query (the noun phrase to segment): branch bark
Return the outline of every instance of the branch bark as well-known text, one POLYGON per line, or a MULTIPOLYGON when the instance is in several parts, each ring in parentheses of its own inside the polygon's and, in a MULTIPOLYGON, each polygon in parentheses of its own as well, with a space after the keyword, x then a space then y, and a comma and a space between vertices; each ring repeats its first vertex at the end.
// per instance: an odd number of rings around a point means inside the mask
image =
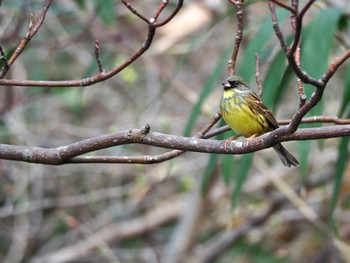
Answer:
POLYGON ((46 148, 0 144, 0 159, 4 159, 52 165, 60 165, 70 163, 108 163, 112 162, 119 163, 149 163, 158 162, 157 157, 151 156, 146 156, 138 157, 134 160, 126 156, 119 157, 97 156, 79 156, 84 154, 111 147, 119 146, 127 144, 143 144, 158 147, 183 151, 223 154, 243 154, 260 150, 271 147, 277 143, 285 141, 322 139, 341 137, 350 135, 350 125, 331 126, 316 128, 305 128, 299 129, 292 134, 287 134, 283 132, 287 126, 277 129, 270 133, 265 134, 257 138, 242 142, 240 141, 233 141, 228 145, 221 141, 217 140, 210 140, 172 135, 155 132, 150 132, 147 125, 144 129, 131 129, 115 133, 95 137, 79 141, 68 145, 55 148, 46 148))

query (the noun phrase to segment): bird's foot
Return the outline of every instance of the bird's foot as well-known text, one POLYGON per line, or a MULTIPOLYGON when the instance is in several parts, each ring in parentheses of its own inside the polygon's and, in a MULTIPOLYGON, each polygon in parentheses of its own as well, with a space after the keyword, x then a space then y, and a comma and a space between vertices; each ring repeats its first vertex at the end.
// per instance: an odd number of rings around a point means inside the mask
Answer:
POLYGON ((244 146, 248 146, 250 141, 255 138, 259 136, 259 134, 257 133, 255 134, 254 134, 251 136, 245 139, 243 143, 244 146))
POLYGON ((232 136, 227 139, 223 141, 224 145, 224 149, 227 150, 227 146, 235 139, 239 137, 239 135, 235 135, 237 136, 232 136))

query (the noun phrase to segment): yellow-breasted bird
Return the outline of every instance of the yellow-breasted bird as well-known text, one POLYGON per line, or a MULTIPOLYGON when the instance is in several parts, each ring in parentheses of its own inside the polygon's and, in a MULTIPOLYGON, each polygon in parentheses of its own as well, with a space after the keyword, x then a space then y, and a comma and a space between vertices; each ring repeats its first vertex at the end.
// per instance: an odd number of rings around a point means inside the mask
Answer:
MULTIPOLYGON (((272 113, 264 104, 256 93, 252 91, 245 81, 239 76, 235 75, 229 77, 226 82, 222 84, 224 88, 223 94, 220 103, 220 108, 222 117, 229 126, 237 135, 246 137, 247 138, 251 138, 273 130, 279 128, 278 123, 272 113)), ((272 147, 277 153, 284 165, 290 167, 291 165, 298 166, 299 164, 298 160, 282 146, 283 145, 279 143, 272 147)))

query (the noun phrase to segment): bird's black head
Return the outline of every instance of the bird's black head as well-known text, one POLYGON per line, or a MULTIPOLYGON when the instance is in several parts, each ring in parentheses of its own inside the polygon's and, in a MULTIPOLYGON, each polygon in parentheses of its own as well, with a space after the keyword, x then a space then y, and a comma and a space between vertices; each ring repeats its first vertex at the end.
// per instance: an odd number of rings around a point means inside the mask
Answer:
POLYGON ((240 76, 234 75, 227 78, 226 82, 223 82, 222 84, 225 90, 230 89, 248 90, 249 88, 246 82, 240 76))

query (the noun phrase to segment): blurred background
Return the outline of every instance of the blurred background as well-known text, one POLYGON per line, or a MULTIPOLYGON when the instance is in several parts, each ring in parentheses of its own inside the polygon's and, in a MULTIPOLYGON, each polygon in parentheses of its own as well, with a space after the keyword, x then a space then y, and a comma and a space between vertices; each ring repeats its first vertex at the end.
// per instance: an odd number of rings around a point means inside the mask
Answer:
MULTIPOLYGON (((0 160, 0 262, 15 262, 346 262, 350 239, 350 168, 348 160, 348 137, 314 141, 289 142, 283 144, 299 159, 301 166, 297 168, 285 168, 273 150, 268 149, 251 154, 233 156, 187 153, 167 162, 151 165, 105 164, 72 164, 52 166, 0 160)), ((227 78, 227 62, 231 56, 237 25, 234 6, 227 1, 185 1, 184 7, 170 23, 158 30, 151 48, 133 64, 109 80, 85 88, 31 88, 2 86, 0 90, 0 143, 45 147, 58 147, 91 137, 150 125, 152 131, 178 135, 191 136, 204 127, 218 110, 222 89, 220 83, 227 78)), ((95 40, 99 39, 101 60, 106 71, 121 64, 140 48, 147 34, 147 25, 133 14, 119 1, 73 1, 54 1, 42 26, 5 78, 21 80, 66 80, 81 79, 98 73, 94 50, 95 40)), ((279 120, 290 119, 297 110, 299 102, 295 77, 289 68, 272 28, 268 1, 249 1, 245 4, 244 37, 238 58, 238 73, 246 79, 255 91, 255 53, 260 54, 260 71, 264 87, 262 99, 279 120)), ((302 39, 302 68, 313 77, 320 78, 332 61, 349 49, 349 9, 347 1, 317 1, 305 15, 302 39)), ((0 9, 0 41, 9 58, 27 31, 31 12, 36 22, 44 5, 43 1, 3 0, 0 9)), ((349 118, 350 86, 350 67, 345 63, 330 81, 322 101, 310 114, 349 118)), ((127 145, 99 151, 95 155, 150 155, 163 153, 167 150, 143 145, 127 145)), ((129 1, 145 17, 151 18, 157 9, 160 1, 129 1)), ((277 7, 278 19, 286 40, 291 42, 293 33, 290 24, 290 13, 277 7)), ((167 17, 176 6, 176 1, 171 1, 159 19, 167 17)), ((304 85, 305 92, 309 98, 315 87, 304 85)), ((223 140, 234 134, 227 132, 216 137, 223 140)), ((317 127, 323 124, 312 124, 304 127, 317 127)))

